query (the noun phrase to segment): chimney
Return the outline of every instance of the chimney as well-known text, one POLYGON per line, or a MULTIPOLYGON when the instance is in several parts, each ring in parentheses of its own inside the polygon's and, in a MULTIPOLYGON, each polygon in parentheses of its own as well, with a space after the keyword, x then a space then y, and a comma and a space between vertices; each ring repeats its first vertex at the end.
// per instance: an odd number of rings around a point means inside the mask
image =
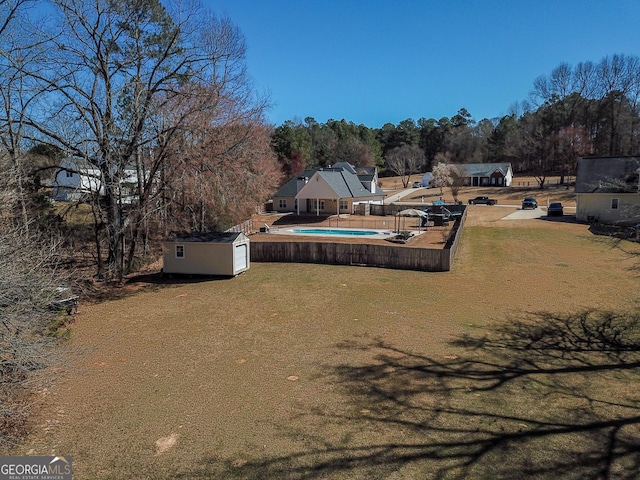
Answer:
POLYGON ((305 176, 306 177, 302 177, 302 176, 297 178, 297 192, 299 192, 308 182, 309 178, 305 176))

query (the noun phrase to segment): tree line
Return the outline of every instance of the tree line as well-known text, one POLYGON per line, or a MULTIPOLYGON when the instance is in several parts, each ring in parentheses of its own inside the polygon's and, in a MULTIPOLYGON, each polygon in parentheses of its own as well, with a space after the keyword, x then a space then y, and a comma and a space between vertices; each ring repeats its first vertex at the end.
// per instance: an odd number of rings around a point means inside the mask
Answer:
POLYGON ((548 74, 535 78, 529 98, 509 106, 509 113, 503 117, 477 120, 463 107, 452 117, 407 119, 396 124, 388 123, 379 128, 371 128, 351 122, 330 120, 323 125, 311 117, 301 121, 289 120, 275 129, 271 140, 283 172, 290 177, 305 168, 322 167, 346 158, 356 165, 376 165, 383 174, 400 175, 408 172, 430 171, 438 163, 480 163, 511 162, 515 171, 534 175, 542 180, 549 175, 575 175, 577 160, 583 156, 616 156, 637 154, 640 144, 640 58, 632 55, 617 54, 605 57, 596 63, 588 61, 572 66, 563 62, 548 74))

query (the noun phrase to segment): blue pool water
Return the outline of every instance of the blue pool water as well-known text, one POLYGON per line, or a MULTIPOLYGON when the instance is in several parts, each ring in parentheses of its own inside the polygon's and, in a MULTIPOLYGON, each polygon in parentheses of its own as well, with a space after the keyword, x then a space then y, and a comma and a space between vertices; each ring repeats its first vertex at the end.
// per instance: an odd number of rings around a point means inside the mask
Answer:
POLYGON ((318 228, 314 229, 303 229, 297 228, 292 231, 298 233, 308 234, 325 235, 339 235, 360 236, 378 235, 380 232, 376 231, 366 230, 356 230, 334 229, 322 229, 318 228))

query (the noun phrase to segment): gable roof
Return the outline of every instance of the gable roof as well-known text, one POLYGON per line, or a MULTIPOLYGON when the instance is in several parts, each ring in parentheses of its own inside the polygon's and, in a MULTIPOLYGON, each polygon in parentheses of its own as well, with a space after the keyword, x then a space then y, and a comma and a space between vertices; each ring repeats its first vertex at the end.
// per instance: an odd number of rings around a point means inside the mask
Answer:
POLYGON ((576 178, 575 193, 640 193, 639 183, 640 169, 640 157, 587 157, 579 160, 576 178))
POLYGON ((291 179, 281 187, 274 195, 274 197, 296 197, 298 193, 298 180, 304 178, 311 179, 317 172, 323 178, 334 192, 341 198, 347 198, 370 197, 372 196, 381 197, 385 196, 384 192, 377 187, 377 193, 373 193, 369 191, 363 186, 362 181, 372 181, 375 177, 375 167, 359 167, 355 168, 346 162, 339 162, 332 168, 307 169, 291 179), (363 174, 357 174, 356 171, 362 169, 363 174))
POLYGON ((463 164, 454 164, 455 167, 461 170, 463 169, 465 173, 469 176, 476 177, 487 177, 499 169, 506 176, 511 168, 511 164, 507 162, 508 163, 485 163, 463 164))
MULTIPOLYGON (((316 175, 322 178, 335 193, 339 198, 352 198, 378 196, 383 196, 383 194, 374 194, 367 190, 356 175, 343 169, 333 169, 322 169, 317 171, 314 176, 316 175)), ((304 186, 300 191, 304 190, 304 186)))
POLYGON ((277 190, 273 197, 296 197, 298 190, 297 185, 298 179, 307 177, 305 178, 310 179, 317 170, 318 169, 307 169, 290 179, 290 180, 277 190))

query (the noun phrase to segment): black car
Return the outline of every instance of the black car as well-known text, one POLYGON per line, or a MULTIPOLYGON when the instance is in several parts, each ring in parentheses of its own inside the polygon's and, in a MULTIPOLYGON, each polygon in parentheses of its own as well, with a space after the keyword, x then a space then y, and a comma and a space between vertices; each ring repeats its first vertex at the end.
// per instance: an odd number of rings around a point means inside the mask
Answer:
POLYGON ((550 203, 550 204, 547 209, 547 215, 550 216, 562 216, 563 214, 563 207, 562 203, 558 202, 553 202, 555 203, 550 203))
POLYGON ((471 205, 477 205, 481 204, 490 205, 496 205, 498 200, 490 198, 487 196, 478 196, 476 197, 468 200, 468 204, 471 205))
POLYGON ((535 198, 530 197, 526 197, 522 202, 522 206, 521 207, 523 210, 528 208, 535 209, 539 206, 535 198))

